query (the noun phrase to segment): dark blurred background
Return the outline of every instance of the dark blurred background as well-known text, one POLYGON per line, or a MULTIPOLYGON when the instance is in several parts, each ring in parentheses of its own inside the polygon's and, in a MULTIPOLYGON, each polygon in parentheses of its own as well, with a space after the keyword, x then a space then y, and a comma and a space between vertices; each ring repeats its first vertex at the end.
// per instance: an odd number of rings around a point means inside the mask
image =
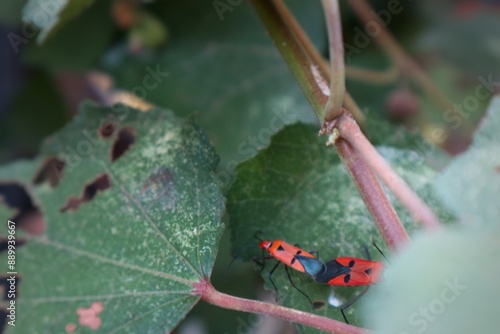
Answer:
MULTIPOLYGON (((142 64, 145 58, 154 58, 150 51, 160 53, 186 34, 192 39, 201 38, 203 34, 197 36, 196 25, 203 23, 203 17, 209 14, 217 17, 212 4, 205 6, 179 5, 160 1, 104 0, 96 2, 80 16, 93 17, 94 27, 85 27, 86 18, 73 20, 66 25, 40 49, 33 29, 21 21, 23 5, 27 2, 22 0, 3 0, 0 4, 0 68, 0 163, 35 155, 42 139, 64 125, 73 116, 82 100, 89 99, 99 100, 100 95, 86 75, 91 69, 113 74, 121 70, 130 72, 124 59, 142 64), (176 28, 184 28, 179 22, 193 23, 196 18, 202 18, 192 26, 193 31, 177 31, 176 28)), ((500 26, 499 21, 500 1, 490 0, 444 1, 404 1, 400 3, 405 10, 391 18, 388 27, 406 49, 421 65, 452 101, 462 102, 463 94, 474 89, 479 75, 494 75, 500 82, 498 61, 500 54, 500 26)), ((348 80, 348 85, 362 108, 377 109, 380 105, 380 113, 386 113, 391 90, 348 80)), ((373 42, 359 55, 354 56, 351 65, 384 70, 391 65, 386 57, 373 42)), ((467 143, 469 135, 480 117, 481 112, 475 112, 468 121, 469 125, 451 133, 455 138, 446 145, 451 152, 461 151, 467 143)), ((345 42, 353 41, 356 33, 355 27, 363 27, 345 4, 343 19, 345 42)), ((219 31, 211 30, 212 34, 235 34, 224 29, 227 21, 239 15, 238 10, 226 12, 219 31)), ((127 88, 129 80, 122 77, 129 74, 120 73, 117 85, 127 88)), ((386 8, 386 1, 372 1, 376 11, 386 8)), ((430 114, 424 122, 439 122, 439 117, 430 114)), ((430 112, 425 103, 420 103, 419 113, 430 112)), ((247 9, 240 24, 249 22, 247 9)), ((407 87, 406 82, 397 82, 396 86, 407 87)), ((164 102, 153 95, 153 103, 164 102)), ((250 7, 245 2, 239 6, 250 7)), ((323 42, 322 52, 326 53, 323 42)))

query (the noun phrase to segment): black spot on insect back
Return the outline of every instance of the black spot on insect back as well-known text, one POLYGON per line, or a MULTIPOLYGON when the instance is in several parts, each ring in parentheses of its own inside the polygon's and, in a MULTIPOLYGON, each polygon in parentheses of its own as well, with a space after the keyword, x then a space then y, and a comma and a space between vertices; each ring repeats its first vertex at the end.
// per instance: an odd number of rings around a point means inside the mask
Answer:
POLYGON ((349 263, 349 267, 351 268, 355 265, 355 261, 353 260, 352 259, 349 263))
POLYGON ((345 284, 349 283, 350 279, 350 274, 348 274, 344 276, 344 283, 347 283, 345 284))
POLYGON ((284 251, 284 249, 281 244, 280 246, 278 246, 277 250, 280 251, 284 251))

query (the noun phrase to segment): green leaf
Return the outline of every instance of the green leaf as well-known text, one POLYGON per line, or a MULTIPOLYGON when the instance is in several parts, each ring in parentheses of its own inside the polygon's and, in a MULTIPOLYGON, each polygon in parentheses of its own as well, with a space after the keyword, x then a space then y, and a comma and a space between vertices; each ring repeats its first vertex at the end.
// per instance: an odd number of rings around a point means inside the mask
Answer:
MULTIPOLYGON (((42 46, 32 42, 27 44, 23 54, 24 60, 30 64, 41 65, 53 71, 70 69, 80 71, 86 70, 97 61, 104 51, 107 45, 115 32, 115 26, 110 14, 111 10, 111 0, 100 0, 65 24, 63 28, 58 30, 58 34, 51 34, 51 38, 46 39, 42 31, 41 35, 44 42, 42 46)), ((50 3, 57 3, 57 1, 50 1, 50 3)), ((57 25, 58 28, 62 23, 57 25)), ((76 2, 82 4, 84 2, 76 2)))
POLYGON ((497 131, 500 126, 500 97, 496 97, 492 101, 481 126, 476 133, 471 146, 468 151, 454 159, 438 178, 436 184, 436 189, 444 202, 467 224, 488 225, 496 224, 500 215, 500 208, 498 204, 500 200, 500 156, 497 151, 500 143, 500 136, 497 131))
POLYGON ((111 109, 85 104, 75 120, 58 133, 46 140, 37 160, 7 166, 0 169, 0 180, 16 179, 23 183, 43 213, 48 225, 45 234, 31 238, 27 244, 19 248, 17 256, 18 269, 23 278, 19 297, 16 327, 8 328, 14 333, 62 333, 67 324, 75 324, 84 332, 89 330, 80 324, 77 309, 87 309, 96 302, 102 303, 103 311, 98 315, 102 322, 97 333, 164 333, 170 331, 198 301, 199 297, 191 295, 192 284, 210 276, 223 226, 221 219, 225 204, 219 185, 214 173, 218 160, 206 137, 192 121, 176 118, 170 111, 158 109, 143 113, 118 105, 111 109), (55 188, 44 182, 33 184, 34 174, 46 157, 55 157, 66 162, 60 182, 55 188), (114 123, 114 131, 111 137, 98 136, 98 131, 105 121, 114 123), (121 145, 134 141, 118 158, 115 145, 118 139, 121 145))
MULTIPOLYGON (((309 125, 297 124, 286 128, 273 137, 271 145, 255 157, 241 164, 237 170, 238 176, 228 195, 228 212, 232 231, 233 253, 240 254, 247 259, 261 254, 257 241, 254 237, 255 232, 261 230, 262 238, 270 240, 281 239, 291 244, 299 243, 303 249, 319 251, 320 259, 326 261, 339 256, 367 257, 363 247, 368 246, 372 254, 380 258, 371 246, 373 237, 379 246, 383 246, 373 222, 356 188, 334 150, 325 146, 325 138, 318 136, 318 128, 309 125), (244 253, 248 246, 255 246, 244 253)), ((382 154, 419 195, 435 209, 439 208, 431 186, 435 172, 427 166, 423 158, 414 152, 385 147, 379 147, 382 154)), ((302 273, 292 272, 292 277, 295 283, 315 301, 322 301, 327 305, 314 313, 341 320, 340 310, 328 304, 333 295, 344 303, 355 296, 362 288, 331 287, 320 285, 302 273)), ((279 290, 281 299, 284 305, 312 312, 311 306, 303 296, 292 288, 283 270, 278 270, 273 276, 279 290)), ((394 203, 401 219, 410 230, 416 228, 408 213, 398 203, 394 203)), ((359 323, 357 308, 355 304, 347 313, 350 322, 359 323)), ((445 220, 451 219, 444 211, 438 210, 439 215, 445 220)), ((266 281, 266 287, 272 289, 265 271, 263 276, 266 281)), ((305 328, 302 333, 312 333, 317 331, 305 328)), ((272 266, 268 263, 268 271, 272 266)))
MULTIPOLYGON (((315 116, 297 84, 275 48, 250 4, 244 0, 219 16, 213 2, 185 1, 181 3, 166 2, 156 4, 150 9, 166 23, 171 34, 168 42, 162 50, 140 58, 131 54, 124 48, 116 48, 110 51, 103 61, 103 67, 113 76, 118 87, 126 89, 160 106, 166 106, 180 113, 199 112, 199 122, 207 132, 221 158, 219 177, 229 186, 236 164, 255 155, 259 149, 268 145, 270 136, 286 125, 297 121, 317 122, 315 116), (142 92, 135 87, 141 86, 146 75, 148 66, 170 73, 169 77, 153 88, 142 92), (204 29, 192 29, 201 25, 204 29)), ((290 5, 309 34, 322 50, 325 46, 324 16, 319 3, 307 3, 291 0, 290 5)))
POLYGON ((497 263, 500 253, 498 242, 500 235, 498 231, 476 230, 469 229, 453 230, 448 229, 431 235, 421 235, 413 240, 409 248, 396 258, 391 260, 391 266, 386 271, 386 275, 371 298, 366 298, 365 314, 370 315, 369 319, 378 333, 398 333, 402 334, 415 333, 496 333, 500 325, 500 320, 497 313, 500 294, 497 281, 498 271, 496 266, 491 264, 497 263))
POLYGON ((58 1, 36 0, 29 0, 23 10, 23 21, 28 22, 37 27, 40 31, 37 38, 38 43, 42 43, 59 28, 92 5, 95 0, 62 0, 58 1))

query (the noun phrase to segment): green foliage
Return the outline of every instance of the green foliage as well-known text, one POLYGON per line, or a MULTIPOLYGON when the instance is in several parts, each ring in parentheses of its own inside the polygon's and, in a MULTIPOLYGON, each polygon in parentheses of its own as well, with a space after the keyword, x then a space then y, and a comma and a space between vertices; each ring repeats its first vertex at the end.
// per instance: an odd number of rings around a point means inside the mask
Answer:
MULTIPOLYGON (((317 122, 315 117, 292 75, 268 37, 249 3, 245 1, 219 16, 213 6, 213 2, 192 1, 158 3, 150 8, 167 26, 171 36, 164 48, 140 57, 129 53, 125 48, 115 48, 105 56, 101 67, 114 77, 119 88, 131 90, 142 83, 148 66, 170 73, 169 77, 153 89, 147 90, 145 98, 155 104, 171 108, 182 116, 196 112, 200 123, 207 132, 221 158, 219 175, 227 186, 237 163, 253 156, 269 143, 269 137, 285 125, 296 121, 317 122)), ((292 1, 288 4, 295 9, 299 19, 320 47, 324 47, 325 36, 322 12, 318 2, 305 4, 299 1, 292 1)))
POLYGON ((498 204, 500 199, 500 156, 497 149, 500 144, 500 136, 498 130, 500 126, 500 98, 496 97, 492 101, 480 128, 476 132, 473 142, 468 151, 455 159, 444 171, 437 180, 436 188, 444 202, 459 216, 463 223, 479 225, 496 225, 500 214, 500 208, 498 204))
POLYGON ((191 295, 192 284, 211 274, 223 226, 220 220, 224 209, 224 200, 214 173, 218 159, 203 133, 192 121, 177 118, 168 110, 155 109, 145 114, 120 105, 108 108, 85 104, 76 118, 62 130, 46 140, 37 159, 5 166, 0 171, 0 180, 18 182, 23 185, 41 210, 47 223, 47 231, 42 235, 30 238, 26 245, 19 247, 17 255, 18 270, 23 276, 16 327, 9 327, 9 333, 60 333, 70 323, 78 324, 77 308, 89 308, 93 302, 102 302, 104 309, 98 316, 103 320, 98 332, 149 333, 163 333, 172 329, 196 303, 199 297, 191 295), (34 176, 47 157, 56 157, 66 163, 58 185, 54 188, 46 182, 33 182, 34 176), (114 152, 117 139, 124 136, 124 131, 135 138, 132 145, 118 158, 114 152), (106 122, 113 122, 115 130, 110 138, 98 136, 99 129, 106 122), (93 196, 87 187, 104 175, 109 182, 101 182, 93 196), (76 205, 77 199, 86 199, 76 205))
MULTIPOLYGON (((7 122, 2 117, 1 142, 31 151, 41 138, 61 125, 65 106, 55 84, 59 70, 87 71, 96 67, 112 77, 115 88, 126 90, 160 107, 144 114, 121 106, 106 108, 86 104, 73 122, 45 141, 37 158, 19 161, 0 168, 0 181, 22 184, 47 221, 47 230, 18 248, 18 269, 23 279, 19 290, 17 327, 8 327, 8 333, 64 333, 66 324, 78 324, 77 310, 102 301, 100 332, 161 333, 172 330, 196 304, 199 297, 191 295, 192 284, 208 276, 215 287, 233 295, 255 298, 258 269, 241 263, 234 266, 230 283, 222 279, 231 255, 225 252, 214 268, 216 252, 230 247, 244 258, 262 255, 253 234, 262 229, 262 238, 283 240, 317 252, 324 261, 340 256, 366 257, 363 247, 367 245, 375 259, 383 260, 371 245, 372 239, 385 249, 355 186, 333 149, 318 135, 317 120, 248 1, 144 1, 133 6, 136 22, 126 30, 119 31, 115 23, 114 0, 6 1, 0 3, 0 21, 21 28, 7 34, 16 54, 20 48, 25 63, 42 68, 14 99, 7 122), (66 162, 59 185, 35 177, 53 156, 66 162), (227 191, 232 244, 227 240, 220 246, 224 200, 222 191, 227 191), (117 160, 111 159, 121 133, 136 140, 117 160), (105 120, 116 124, 111 138, 98 137, 97 131, 105 120), (97 177, 107 176, 111 185, 95 191, 97 177), (39 33, 37 38, 27 35, 31 24, 39 33), (195 112, 197 121, 181 119, 195 112), (236 165, 239 174, 231 189, 236 165), (22 19, 18 9, 25 2, 22 19)), ((478 230, 460 229, 419 237, 409 249, 387 264, 386 277, 361 300, 370 304, 363 313, 359 303, 347 311, 349 321, 391 333, 496 331, 494 311, 499 297, 491 278, 496 276, 492 264, 499 256, 496 246, 500 163, 498 152, 500 99, 495 99, 469 151, 454 160, 440 176, 429 166, 442 166, 449 158, 436 148, 440 142, 427 132, 439 127, 448 135, 471 133, 489 96, 478 98, 477 106, 465 118, 449 113, 403 75, 377 84, 347 77, 347 88, 367 117, 363 131, 394 168, 445 223, 454 220, 441 201, 463 222, 478 230), (386 122, 392 92, 409 89, 420 113, 404 120, 406 128, 386 122), (430 308, 454 279, 467 287, 432 320, 422 323, 421 307, 430 308), (409 128, 423 128, 422 136, 409 128), (472 305, 481 305, 470 315, 472 305)), ((419 45, 455 61, 444 65, 424 53, 418 60, 434 83, 453 101, 463 105, 479 85, 474 69, 487 78, 499 57, 494 14, 486 13, 464 20, 455 15, 444 19, 442 13, 459 8, 430 4, 404 4, 402 12, 390 17, 390 28, 403 45, 413 47, 417 30, 428 31, 419 45), (424 17, 438 19, 428 24, 413 12, 430 7, 424 17)), ((357 295, 363 288, 330 287, 317 284, 303 273, 290 272, 295 283, 315 300, 326 305, 314 311, 303 296, 291 287, 283 269, 273 275, 284 305, 342 320, 339 309, 333 306, 357 295)), ((343 41, 358 50, 352 54, 346 48, 346 62, 351 66, 384 71, 393 65, 372 34, 358 35, 370 26, 361 24, 349 6, 342 2, 343 41)), ((323 13, 319 2, 285 1, 324 57, 328 52, 323 13)), ((249 330, 240 314, 222 309, 216 314, 210 304, 200 304, 192 317, 206 317, 211 332, 249 330)), ((389 194, 396 211, 413 237, 416 228, 407 211, 389 194)), ((0 217, 9 218, 16 211, 0 204, 0 217)), ((267 276, 272 264, 268 262, 263 275, 268 290, 272 288, 267 276)), ((1 267, 6 272, 6 252, 0 254, 1 267)), ((383 12, 388 5, 380 2, 374 10, 383 12)), ((300 327, 301 333, 317 333, 313 329, 300 327)), ((91 331, 80 327, 77 332, 91 331)))
MULTIPOLYGON (((298 124, 288 127, 273 137, 271 145, 253 158, 241 164, 237 170, 237 179, 228 194, 228 212, 232 231, 233 253, 238 254, 247 246, 256 246, 244 254, 247 259, 252 255, 259 256, 258 242, 254 237, 255 232, 261 230, 263 239, 281 239, 293 244, 298 243, 307 250, 318 250, 322 260, 326 261, 339 256, 366 257, 364 250, 365 245, 371 249, 372 238, 382 245, 375 227, 357 189, 333 149, 325 146, 325 138, 318 136, 318 128, 309 125, 298 124)), ((385 147, 379 147, 380 152, 423 199, 437 209, 444 220, 451 219, 438 205, 431 183, 436 174, 419 155, 414 152, 385 147)), ((303 274, 294 272, 291 277, 314 301, 322 301, 327 305, 315 313, 341 320, 340 310, 328 304, 329 294, 335 293, 336 298, 346 302, 363 289, 321 286, 303 274)), ((279 289, 282 302, 288 306, 308 311, 313 311, 306 299, 291 287, 283 270, 273 275, 279 289)), ((410 231, 415 228, 413 221, 397 202, 393 201, 400 217, 410 231)), ((351 322, 359 323, 356 305, 347 312, 351 322)), ((272 289, 265 270, 263 275, 267 288, 272 289)), ((304 334, 316 331, 304 328, 304 334)), ((370 252, 378 257, 377 252, 370 252)))

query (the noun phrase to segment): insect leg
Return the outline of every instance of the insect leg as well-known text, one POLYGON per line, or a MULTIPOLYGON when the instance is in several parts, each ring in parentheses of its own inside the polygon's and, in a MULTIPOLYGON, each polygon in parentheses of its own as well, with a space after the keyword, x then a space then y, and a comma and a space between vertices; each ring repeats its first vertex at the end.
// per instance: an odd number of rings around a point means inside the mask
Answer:
POLYGON ((292 286, 293 287, 308 299, 313 308, 316 308, 315 304, 312 301, 308 295, 296 286, 291 277, 289 273, 288 268, 286 265, 285 268, 289 281, 292 286))
POLYGON ((344 319, 347 324, 349 324, 349 323, 345 315, 344 310, 351 306, 361 297, 367 292, 370 286, 371 285, 367 285, 365 289, 357 296, 350 301, 345 304, 341 306, 341 312, 344 319))
POLYGON ((254 236, 258 241, 262 241, 261 237, 259 236, 264 232, 261 230, 259 230, 255 232, 254 236))
POLYGON ((271 256, 262 256, 258 257, 252 257, 252 259, 255 263, 261 267, 261 272, 265 267, 265 261, 269 259, 273 259, 273 257, 271 256))
POLYGON ((268 277, 273 286, 274 289, 276 293, 277 299, 278 301, 279 299, 279 295, 278 290, 273 280, 272 281, 272 276, 274 272, 281 263, 281 262, 278 261, 271 271, 269 272, 268 277))
POLYGON ((373 245, 384 258, 389 264, 390 262, 385 255, 377 245, 373 239, 372 242, 373 245))

